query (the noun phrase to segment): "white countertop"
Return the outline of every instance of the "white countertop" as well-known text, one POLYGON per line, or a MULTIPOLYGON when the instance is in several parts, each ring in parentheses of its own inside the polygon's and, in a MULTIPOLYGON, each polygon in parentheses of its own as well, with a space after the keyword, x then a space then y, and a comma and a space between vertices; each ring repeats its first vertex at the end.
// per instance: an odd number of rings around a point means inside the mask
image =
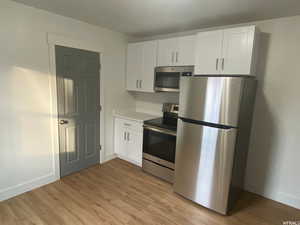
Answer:
POLYGON ((114 116, 119 118, 132 120, 136 121, 141 122, 152 119, 160 117, 161 116, 149 114, 140 112, 125 110, 115 110, 114 112, 114 116))

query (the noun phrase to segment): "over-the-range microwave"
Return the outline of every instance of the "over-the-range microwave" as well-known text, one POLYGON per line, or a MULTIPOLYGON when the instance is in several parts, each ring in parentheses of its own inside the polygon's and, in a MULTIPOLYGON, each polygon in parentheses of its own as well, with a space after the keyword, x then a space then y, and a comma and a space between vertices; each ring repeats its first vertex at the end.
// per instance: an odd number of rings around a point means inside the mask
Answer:
POLYGON ((156 67, 155 70, 155 80, 154 87, 155 91, 162 92, 179 92, 180 78, 182 76, 192 76, 194 71, 194 66, 172 66, 170 67, 156 67))

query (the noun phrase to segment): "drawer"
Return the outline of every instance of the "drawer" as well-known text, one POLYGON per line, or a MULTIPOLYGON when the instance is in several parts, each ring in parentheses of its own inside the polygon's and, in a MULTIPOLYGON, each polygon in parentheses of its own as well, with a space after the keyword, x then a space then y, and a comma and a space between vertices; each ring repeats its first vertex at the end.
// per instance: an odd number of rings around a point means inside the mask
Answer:
POLYGON ((130 120, 123 119, 119 118, 115 118, 115 123, 119 126, 117 127, 122 127, 128 129, 140 132, 143 130, 143 124, 142 122, 138 122, 130 120))

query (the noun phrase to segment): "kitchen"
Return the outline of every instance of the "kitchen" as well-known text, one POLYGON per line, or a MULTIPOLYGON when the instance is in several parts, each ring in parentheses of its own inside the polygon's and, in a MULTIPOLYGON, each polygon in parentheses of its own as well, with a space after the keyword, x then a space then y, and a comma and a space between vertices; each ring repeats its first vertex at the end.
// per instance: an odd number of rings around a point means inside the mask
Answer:
POLYGON ((244 177, 246 165, 250 131, 257 84, 255 77, 255 70, 257 59, 259 40, 259 32, 255 26, 247 26, 213 31, 201 32, 195 35, 128 44, 126 87, 127 91, 148 92, 165 92, 179 94, 179 104, 173 103, 164 103, 162 108, 163 114, 162 118, 149 119, 150 115, 134 112, 116 112, 115 127, 115 153, 121 158, 142 167, 144 171, 174 184, 174 191, 196 202, 223 214, 228 214, 230 202, 239 195, 237 189, 243 189, 244 177), (206 197, 212 195, 215 200, 211 202, 206 197), (145 119, 137 120, 145 115, 145 119), (237 193, 229 195, 229 191, 237 193), (212 180, 214 185, 210 187, 212 180))
MULTIPOLYGON (((287 17, 259 18, 246 21, 236 19, 224 24, 211 24, 207 27, 199 25, 183 29, 138 33, 130 37, 123 34, 93 25, 79 21, 72 15, 55 12, 42 4, 27 6, 13 1, 5 0, 1 4, 2 41, 1 48, 4 53, 1 63, 2 128, 0 157, 2 168, 0 175, 0 222, 8 224, 20 221, 42 224, 75 224, 79 221, 74 217, 73 210, 83 223, 144 224, 202 224, 271 224, 296 223, 299 219, 299 204, 297 170, 298 97, 297 76, 298 32, 299 16, 291 13, 287 17), (84 56, 81 64, 75 56, 67 66, 60 63, 59 59, 63 54, 84 56), (85 70, 89 77, 65 73, 70 65, 74 65, 81 71, 85 70), (69 167, 60 160, 70 160, 74 166, 69 167), (244 192, 235 200, 236 195, 242 188, 244 192), (78 90, 88 97, 78 97, 78 90), (80 137, 78 143, 74 142, 76 133, 80 137), (86 162, 81 161, 82 154, 86 154, 86 162), (58 98, 67 93, 68 98, 58 98), (61 92, 63 84, 66 92, 61 92), (85 68, 87 62, 91 67, 85 68)), ((294 6, 281 7, 282 11, 298 7, 296 2, 294 6)), ((138 24, 126 28, 141 30, 138 24)), ((267 12, 264 3, 256 3, 267 12)))

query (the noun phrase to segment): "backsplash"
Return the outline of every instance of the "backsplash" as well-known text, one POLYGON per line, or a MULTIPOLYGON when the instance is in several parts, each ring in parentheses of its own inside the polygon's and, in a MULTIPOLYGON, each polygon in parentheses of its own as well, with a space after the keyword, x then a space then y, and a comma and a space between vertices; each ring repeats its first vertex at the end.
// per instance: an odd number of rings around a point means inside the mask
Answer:
POLYGON ((160 116, 162 115, 162 104, 166 102, 177 103, 179 102, 179 93, 174 93, 160 92, 158 93, 136 93, 134 94, 136 101, 136 111, 141 112, 148 113, 160 116))

